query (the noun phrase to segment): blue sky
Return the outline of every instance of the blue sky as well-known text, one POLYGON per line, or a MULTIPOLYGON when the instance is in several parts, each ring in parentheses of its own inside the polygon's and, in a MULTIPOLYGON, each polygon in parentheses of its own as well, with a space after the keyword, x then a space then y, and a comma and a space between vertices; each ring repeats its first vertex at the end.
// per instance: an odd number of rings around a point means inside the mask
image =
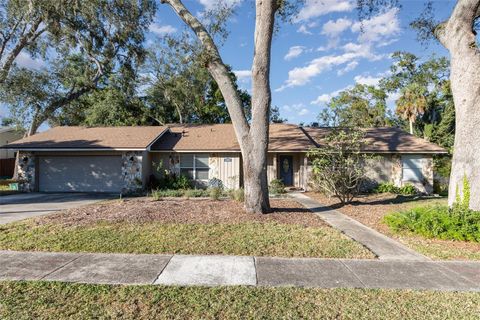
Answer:
MULTIPOLYGON (((273 105, 280 107, 281 116, 293 123, 316 121, 317 116, 327 101, 339 91, 353 85, 357 82, 375 85, 380 77, 386 74, 391 64, 390 54, 399 50, 409 51, 423 58, 427 58, 433 53, 440 55, 448 55, 447 51, 434 41, 426 48, 417 42, 415 32, 408 25, 423 9, 424 1, 400 1, 403 8, 384 11, 364 22, 362 33, 354 0, 306 0, 293 23, 281 25, 279 31, 275 36, 272 49, 271 81, 273 105)), ((250 71, 253 54, 254 0, 220 0, 234 4, 236 8, 235 14, 228 23, 229 37, 220 49, 224 61, 230 65, 236 73, 241 87, 250 90, 250 71)), ((150 25, 149 42, 164 35, 179 33, 186 27, 167 5, 159 5, 154 24, 150 25)), ((185 5, 195 14, 200 14, 203 10, 213 8, 219 0, 184 0, 185 5)), ((434 3, 436 19, 446 19, 451 12, 455 1, 438 1, 434 3)), ((31 59, 28 55, 24 54, 20 57, 19 64, 34 67, 41 66, 41 61, 31 59)), ((389 105, 393 107, 395 96, 389 98, 389 105)), ((6 110, 0 108, 0 117, 6 115, 6 110)))

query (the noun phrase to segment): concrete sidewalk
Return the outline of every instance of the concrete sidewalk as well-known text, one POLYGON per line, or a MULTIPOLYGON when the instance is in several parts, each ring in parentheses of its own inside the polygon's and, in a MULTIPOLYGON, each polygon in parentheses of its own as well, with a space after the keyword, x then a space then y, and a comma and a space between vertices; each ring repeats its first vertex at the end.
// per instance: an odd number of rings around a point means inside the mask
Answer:
POLYGON ((41 280, 109 284, 152 284, 188 286, 193 285, 218 286, 228 285, 317 287, 322 288, 381 288, 404 289, 421 289, 455 291, 480 291, 480 262, 444 262, 422 261, 372 260, 285 258, 254 257, 244 256, 201 256, 167 255, 105 254, 57 253, 0 251, 0 280, 41 280))
POLYGON ((301 193, 290 193, 289 195, 310 210, 320 217, 333 227, 339 230, 356 241, 362 244, 374 253, 380 260, 390 260, 429 261, 430 259, 423 255, 376 231, 347 216, 336 210, 331 209, 323 205, 317 201, 301 193))

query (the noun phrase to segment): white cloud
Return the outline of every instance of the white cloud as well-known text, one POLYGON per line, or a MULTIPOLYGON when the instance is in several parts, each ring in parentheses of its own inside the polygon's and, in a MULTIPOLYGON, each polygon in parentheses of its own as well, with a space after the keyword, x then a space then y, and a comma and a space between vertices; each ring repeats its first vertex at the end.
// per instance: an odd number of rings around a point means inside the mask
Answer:
POLYGON ((354 79, 356 83, 365 85, 374 86, 378 85, 379 81, 383 78, 382 77, 378 77, 366 76, 358 75, 354 77, 354 79))
POLYGON ((355 6, 353 2, 349 0, 306 0, 304 7, 300 11, 295 19, 295 22, 299 22, 304 21, 324 15, 329 13, 336 12, 345 12, 353 10, 355 6))
POLYGON ((246 81, 250 79, 252 74, 251 70, 233 70, 233 72, 236 76, 239 81, 246 81))
POLYGON ((320 95, 315 100, 310 102, 310 104, 315 105, 322 105, 327 103, 333 98, 339 95, 340 93, 341 92, 349 89, 353 87, 351 86, 347 86, 347 87, 334 91, 333 92, 320 95))
POLYGON ((45 66, 45 62, 42 59, 38 58, 33 58, 27 53, 23 51, 16 57, 15 62, 19 67, 21 67, 29 69, 39 69, 45 66))
POLYGON ((326 71, 330 70, 334 67, 340 66, 345 64, 349 64, 353 61, 355 61, 360 58, 375 59, 378 57, 372 54, 368 49, 368 47, 356 47, 354 48, 348 48, 343 54, 337 55, 327 55, 310 61, 308 65, 304 67, 297 67, 289 71, 288 78, 284 84, 276 90, 278 92, 284 90, 285 88, 306 85, 310 80, 310 79, 326 71), (349 50, 354 49, 356 50, 349 50))
POLYGON ((342 32, 346 30, 352 25, 352 21, 348 19, 342 18, 340 18, 335 21, 331 20, 330 20, 326 23, 323 25, 321 34, 325 35, 329 37, 338 37, 342 32))
POLYGON ((354 23, 351 28, 352 32, 359 32, 358 41, 361 42, 383 42, 388 40, 386 39, 397 34, 400 32, 400 23, 398 18, 399 8, 393 8, 389 10, 370 19, 359 22, 354 23))
POLYGON ((285 60, 290 60, 299 56, 304 52, 305 48, 306 47, 300 46, 293 46, 291 47, 290 47, 288 52, 284 57, 285 60))
POLYGON ((219 6, 220 3, 229 7, 233 7, 238 5, 243 1, 241 0, 198 0, 200 4, 204 6, 205 8, 205 10, 210 10, 214 9, 219 6))
POLYGON ((353 61, 349 63, 348 63, 346 67, 337 71, 337 75, 339 75, 340 76, 353 70, 359 65, 358 61, 353 61))
POLYGON ((302 116, 306 115, 310 113, 308 109, 306 108, 302 108, 298 113, 298 115, 302 116))
POLYGON ((298 113, 302 112, 302 109, 306 109, 304 104, 302 103, 297 103, 299 104, 285 105, 281 108, 286 112, 290 112, 288 113, 294 112, 298 112, 298 113))
POLYGON ((316 27, 318 26, 318 22, 314 21, 307 23, 301 25, 296 31, 304 34, 311 35, 314 33, 310 31, 312 30, 311 29, 316 27))
POLYGON ((169 34, 175 33, 177 30, 176 28, 170 25, 161 25, 157 23, 152 23, 149 27, 149 31, 159 36, 163 36, 169 34))

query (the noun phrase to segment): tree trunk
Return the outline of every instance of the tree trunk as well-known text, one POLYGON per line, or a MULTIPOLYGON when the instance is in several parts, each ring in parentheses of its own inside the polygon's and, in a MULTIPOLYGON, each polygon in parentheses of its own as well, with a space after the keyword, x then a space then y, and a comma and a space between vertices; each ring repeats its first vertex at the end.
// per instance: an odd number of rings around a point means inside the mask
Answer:
POLYGON ((225 100, 242 153, 243 163, 245 195, 245 208, 247 212, 266 213, 270 211, 268 192, 267 169, 268 132, 269 126, 269 112, 271 97, 269 78, 271 45, 274 25, 274 18, 277 7, 277 0, 256 0, 256 7, 255 48, 252 72, 252 119, 250 124, 246 121, 243 105, 235 84, 231 79, 228 69, 222 60, 214 41, 205 28, 196 17, 192 15, 180 0, 164 0, 160 2, 169 4, 179 17, 194 31, 204 48, 204 52, 207 57, 207 68, 219 87, 225 100))
POLYGON ((413 126, 413 122, 410 118, 409 121, 410 134, 414 135, 412 134, 414 134, 413 126))
POLYGON ((476 43, 476 36, 473 30, 473 23, 480 15, 480 0, 458 0, 450 18, 436 28, 435 34, 439 41, 449 50, 451 57, 451 72, 450 79, 455 108, 455 139, 449 189, 449 206, 455 202, 457 193, 463 198, 463 178, 467 179, 471 189, 470 208, 474 210, 480 210, 480 151, 477 134, 480 130, 480 72, 480 52, 476 43))

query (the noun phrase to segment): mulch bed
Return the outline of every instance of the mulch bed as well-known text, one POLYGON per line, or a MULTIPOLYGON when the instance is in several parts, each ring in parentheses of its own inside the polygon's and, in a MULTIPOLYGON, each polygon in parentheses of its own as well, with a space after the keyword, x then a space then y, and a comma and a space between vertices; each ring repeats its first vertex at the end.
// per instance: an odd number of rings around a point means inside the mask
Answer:
POLYGON ((169 223, 198 224, 223 223, 230 224, 249 222, 274 222, 284 224, 294 224, 313 227, 327 226, 325 222, 295 201, 286 199, 271 199, 271 205, 274 212, 267 214, 248 214, 243 208, 243 204, 232 200, 222 200, 216 201, 208 199, 166 199, 155 202, 152 198, 142 197, 110 201, 68 210, 37 218, 33 221, 38 225, 51 224, 59 224, 67 226, 82 226, 96 224, 100 222, 111 223, 148 223, 152 222, 169 223))

